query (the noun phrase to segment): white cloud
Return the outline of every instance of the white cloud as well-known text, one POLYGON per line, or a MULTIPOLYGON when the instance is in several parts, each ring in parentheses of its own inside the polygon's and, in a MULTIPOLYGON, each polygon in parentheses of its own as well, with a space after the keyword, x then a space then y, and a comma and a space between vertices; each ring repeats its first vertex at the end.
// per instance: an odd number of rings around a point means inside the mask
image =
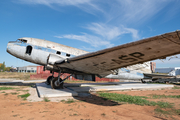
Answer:
POLYGON ((137 25, 137 22, 141 22, 141 23, 148 20, 152 18, 153 15, 155 15, 169 3, 169 1, 165 0, 157 1, 159 0, 137 0, 139 1, 131 0, 118 0, 119 5, 118 3, 117 5, 121 6, 117 9, 119 13, 116 19, 120 20, 130 23, 136 23, 137 25))
POLYGON ((81 4, 88 3, 92 0, 18 0, 20 1, 27 4, 41 4, 48 5, 52 4, 67 5, 74 5, 75 6, 81 4))
POLYGON ((62 35, 58 37, 61 38, 65 38, 78 40, 91 44, 93 47, 104 46, 108 47, 114 45, 109 41, 115 39, 120 38, 121 35, 127 34, 131 34, 133 39, 135 40, 139 39, 138 30, 135 29, 131 27, 124 27, 138 24, 142 24, 142 23, 150 20, 156 15, 171 2, 171 4, 174 0, 171 1, 167 0, 112 0, 79 0, 19 0, 20 2, 28 4, 39 4, 48 6, 52 8, 56 6, 73 6, 78 8, 86 12, 94 15, 98 18, 100 18, 100 21, 91 23, 87 25, 83 26, 92 32, 92 34, 88 33, 83 33, 83 35, 72 35, 74 34, 66 35, 62 35))
POLYGON ((137 40, 139 38, 138 33, 138 31, 132 28, 128 28, 123 26, 124 25, 116 26, 108 25, 101 23, 94 23, 90 24, 86 27, 84 27, 90 30, 94 33, 101 36, 106 40, 110 40, 115 39, 121 35, 129 33, 131 33, 134 40, 135 39, 137 40))
POLYGON ((128 32, 126 33, 131 33, 134 40, 135 38, 135 40, 139 39, 138 32, 136 29, 130 28, 123 28, 128 32))
POLYGON ((91 46, 96 47, 104 46, 109 47, 111 47, 115 45, 111 44, 110 40, 115 39, 117 39, 120 35, 127 34, 132 34, 133 39, 137 39, 139 38, 138 33, 138 31, 132 28, 127 28, 123 26, 118 27, 114 26, 113 26, 102 24, 97 23, 93 23, 91 24, 86 27, 85 28, 90 30, 93 34, 97 34, 96 35, 92 35, 85 33, 82 34, 84 35, 72 35, 74 34, 67 35, 55 36, 59 38, 64 38, 77 40, 85 42, 91 44, 91 46))
POLYGON ((68 35, 56 36, 54 37, 60 38, 64 38, 77 40, 85 42, 93 46, 94 47, 98 47, 102 46, 111 47, 114 45, 112 44, 111 43, 107 41, 103 41, 100 37, 95 36, 84 33, 82 34, 84 35, 74 35, 72 34, 68 35))
POLYGON ((119 36, 120 35, 125 34, 123 33, 127 33, 127 31, 121 27, 112 26, 104 24, 94 23, 91 24, 86 27, 86 28, 90 30, 94 33, 98 35, 104 36, 103 37, 107 40, 111 40, 119 36))
POLYGON ((37 4, 46 5, 52 8, 56 5, 63 6, 74 6, 86 12, 96 15, 100 16, 106 19, 105 21, 108 22, 112 21, 118 23, 116 22, 125 23, 133 23, 133 24, 138 22, 143 23, 141 22, 146 21, 152 18, 153 15, 155 15, 161 10, 167 6, 170 2, 174 2, 174 0, 171 1, 167 0, 112 0, 103 0, 105 1, 99 0, 18 0, 22 3, 29 4, 37 4))
POLYGON ((45 5, 52 8, 52 9, 56 9, 55 5, 56 6, 74 6, 80 9, 82 9, 82 10, 91 14, 92 14, 96 15, 94 13, 98 11, 104 12, 97 6, 98 5, 92 3, 93 0, 19 0, 20 3, 28 4, 32 4, 36 5, 40 4, 41 5, 45 5))

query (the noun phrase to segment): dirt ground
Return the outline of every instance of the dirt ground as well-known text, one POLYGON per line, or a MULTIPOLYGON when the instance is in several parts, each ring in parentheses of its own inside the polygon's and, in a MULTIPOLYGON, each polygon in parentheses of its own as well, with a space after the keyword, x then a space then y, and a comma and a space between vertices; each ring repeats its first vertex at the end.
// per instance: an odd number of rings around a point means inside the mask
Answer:
MULTIPOLYGON (((16 89, 6 90, 0 90, 0 120, 35 120, 39 119, 46 120, 57 120, 55 119, 64 120, 120 120, 167 120, 165 119, 172 120, 180 120, 180 115, 169 114, 165 115, 161 113, 156 113, 155 110, 158 106, 143 106, 131 104, 123 103, 119 103, 101 98, 95 93, 93 93, 89 96, 76 98, 70 102, 62 101, 54 102, 50 101, 48 102, 44 99, 38 102, 34 102, 25 100, 17 96, 20 95, 25 94, 29 92, 29 88, 34 90, 36 89, 31 87, 25 86, 8 86, 16 89)), ((134 96, 148 96, 152 94, 165 95, 180 95, 180 89, 166 89, 162 90, 157 90, 135 91, 115 91, 112 93, 125 94, 134 96)), ((153 101, 162 101, 172 103, 174 103, 174 109, 180 109, 180 99, 176 98, 165 98, 167 99, 161 98, 163 99, 147 99, 153 101)), ((50 100, 52 99, 47 99, 50 100)))

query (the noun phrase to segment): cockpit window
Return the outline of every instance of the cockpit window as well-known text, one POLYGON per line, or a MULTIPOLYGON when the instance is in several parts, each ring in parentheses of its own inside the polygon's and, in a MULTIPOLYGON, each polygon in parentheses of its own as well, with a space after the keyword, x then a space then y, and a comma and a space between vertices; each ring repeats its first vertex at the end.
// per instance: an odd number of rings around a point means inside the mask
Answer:
POLYGON ((26 48, 26 54, 31 55, 32 51, 32 46, 28 45, 26 48))
POLYGON ((18 39, 17 42, 26 43, 27 43, 27 40, 23 39, 18 39))
POLYGON ((27 40, 22 39, 21 41, 24 43, 27 43, 27 40))
POLYGON ((21 43, 23 41, 17 40, 16 41, 17 43, 21 43))

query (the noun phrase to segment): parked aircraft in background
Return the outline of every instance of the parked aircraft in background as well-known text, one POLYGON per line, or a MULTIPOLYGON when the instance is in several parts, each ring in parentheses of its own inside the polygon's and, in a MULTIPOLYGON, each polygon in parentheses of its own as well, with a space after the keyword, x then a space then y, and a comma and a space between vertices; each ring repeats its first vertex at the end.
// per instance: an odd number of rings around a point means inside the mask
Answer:
MULTIPOLYGON (((162 59, 168 56, 174 55, 180 53, 180 31, 172 32, 153 37, 133 42, 127 44, 121 45, 90 53, 85 51, 67 46, 49 41, 40 39, 32 38, 20 38, 16 41, 8 43, 7 48, 7 52, 16 57, 33 63, 45 66, 45 70, 50 70, 53 74, 47 78, 47 83, 52 85, 50 86, 55 89, 58 88, 63 88, 63 82, 68 78, 62 79, 59 77, 64 73, 68 73, 73 74, 75 78, 80 79, 95 81, 95 76, 102 77, 108 77, 117 79, 123 78, 122 73, 118 72, 118 68, 123 68, 132 65, 139 64, 144 62, 153 60, 158 59, 162 59), (59 73, 58 77, 53 77, 54 71, 59 73)), ((128 78, 127 74, 124 78, 128 78)))
POLYGON ((171 78, 176 76, 167 75, 163 74, 156 74, 146 73, 142 73, 132 70, 134 71, 127 70, 129 69, 122 68, 117 70, 119 72, 115 74, 111 74, 105 77, 106 78, 114 79, 118 79, 133 80, 142 80, 140 81, 145 82, 144 79, 148 79, 155 80, 159 78, 171 78))

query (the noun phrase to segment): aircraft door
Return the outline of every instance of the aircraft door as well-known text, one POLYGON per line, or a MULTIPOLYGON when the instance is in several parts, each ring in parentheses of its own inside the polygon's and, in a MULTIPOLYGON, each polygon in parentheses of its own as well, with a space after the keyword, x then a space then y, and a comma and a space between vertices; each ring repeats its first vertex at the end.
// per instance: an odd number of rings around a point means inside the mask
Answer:
POLYGON ((28 45, 26 48, 26 54, 31 55, 32 51, 33 47, 32 49, 32 46, 28 45))

